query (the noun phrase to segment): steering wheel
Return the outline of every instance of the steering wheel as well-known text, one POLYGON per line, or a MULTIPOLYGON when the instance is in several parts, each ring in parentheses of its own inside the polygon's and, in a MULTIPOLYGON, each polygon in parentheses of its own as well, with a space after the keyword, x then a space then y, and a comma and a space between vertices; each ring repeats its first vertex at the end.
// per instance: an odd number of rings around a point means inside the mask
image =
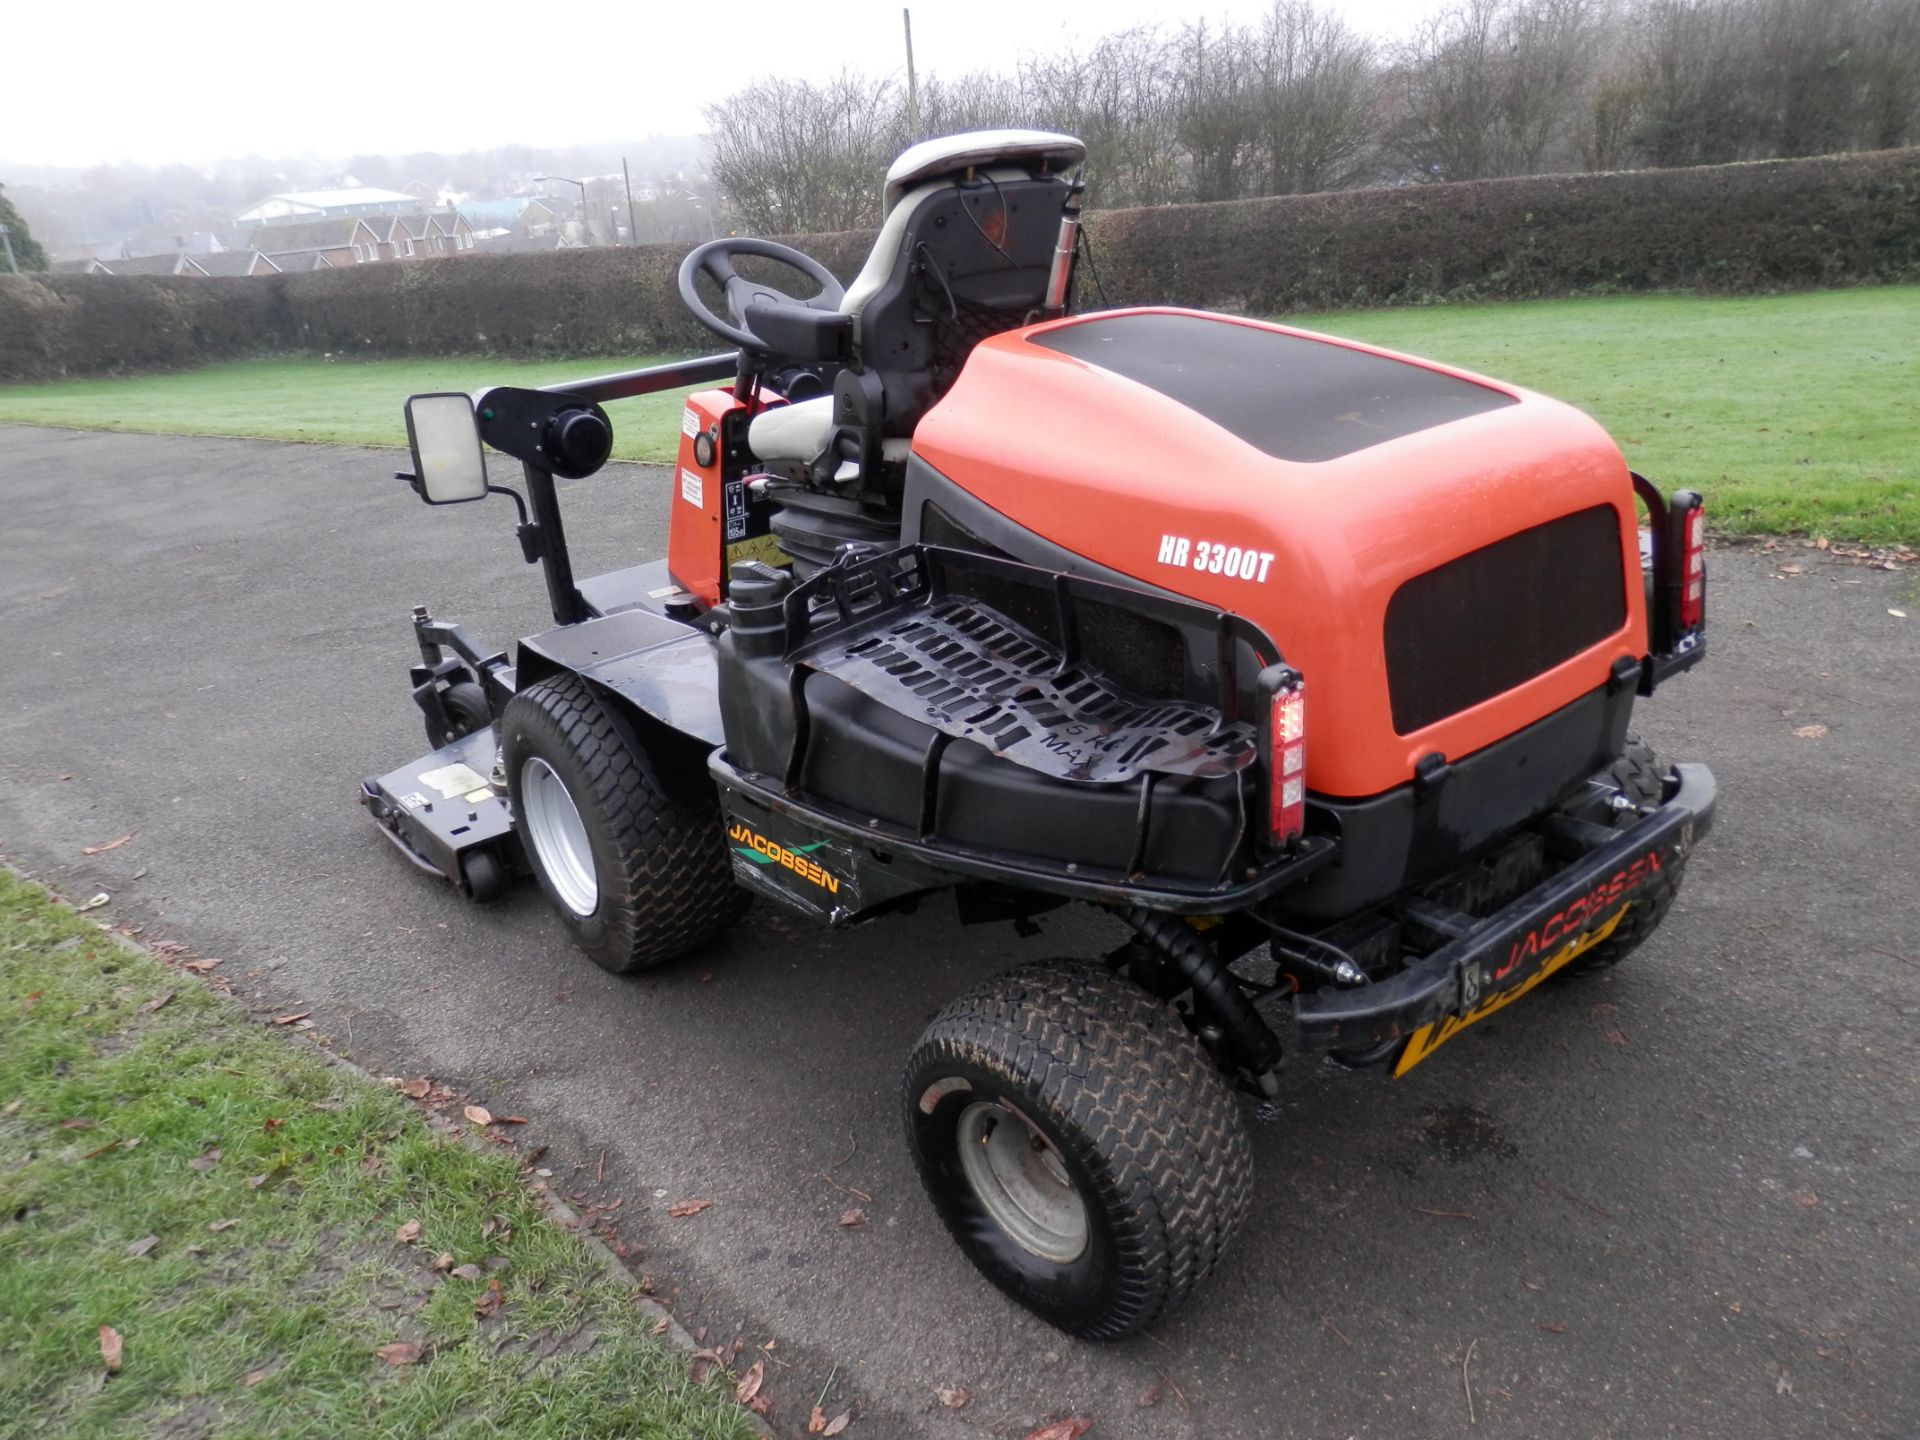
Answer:
POLYGON ((677 276, 679 295, 694 317, 713 332, 743 349, 767 353, 771 348, 746 326, 746 305, 756 301, 830 311, 838 308, 845 289, 821 263, 794 249, 762 238, 729 236, 713 240, 694 248, 682 261, 677 276), (821 286, 818 294, 802 301, 770 286, 745 279, 737 273, 732 262, 736 256, 759 256, 798 270, 821 286), (731 324, 714 313, 698 293, 694 280, 702 271, 722 288, 731 324))

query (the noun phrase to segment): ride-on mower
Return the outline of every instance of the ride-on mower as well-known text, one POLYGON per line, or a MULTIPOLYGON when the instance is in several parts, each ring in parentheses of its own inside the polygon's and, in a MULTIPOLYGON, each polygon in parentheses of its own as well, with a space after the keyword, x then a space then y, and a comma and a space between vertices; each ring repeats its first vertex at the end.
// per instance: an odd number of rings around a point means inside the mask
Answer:
POLYGON ((1696 493, 1661 494, 1583 413, 1537 394, 1447 367, 1255 319, 1156 307, 1072 313, 1084 146, 1066 135, 1002 130, 920 143, 887 172, 885 220, 866 265, 847 289, 813 258, 763 239, 724 237, 696 247, 678 272, 681 297, 731 349, 699 360, 545 387, 411 398, 412 486, 431 504, 489 495, 483 444, 523 464, 519 542, 544 573, 555 625, 503 654, 417 609, 414 687, 433 753, 363 785, 363 801, 406 859, 481 902, 531 872, 582 950, 611 972, 640 972, 711 943, 759 896, 835 927, 861 924, 950 892, 962 923, 1014 923, 1076 901, 1117 916, 1131 938, 1108 955, 1017 967, 945 1006, 907 1059, 904 1126, 928 1194, 956 1241, 988 1279, 1050 1322, 1084 1337, 1118 1337, 1156 1322, 1216 1268, 1249 1209, 1252 1155, 1234 1091, 1273 1097, 1287 1053, 1403 1074, 1455 1034, 1563 973, 1618 963, 1658 926, 1714 813, 1714 778, 1701 765, 1664 766, 1628 732, 1635 701, 1704 657, 1703 511, 1696 493), (576 580, 553 481, 595 472, 611 450, 605 403, 699 383, 683 412, 665 560, 576 580), (797 269, 818 291, 802 300, 736 270, 797 269))

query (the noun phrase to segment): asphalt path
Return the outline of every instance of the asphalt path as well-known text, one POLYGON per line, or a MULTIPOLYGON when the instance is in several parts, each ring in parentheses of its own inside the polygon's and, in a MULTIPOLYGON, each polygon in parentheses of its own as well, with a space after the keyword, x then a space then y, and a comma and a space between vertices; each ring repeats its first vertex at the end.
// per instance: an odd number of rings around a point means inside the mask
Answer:
MULTIPOLYGON (((1092 1416, 1094 1440, 1269 1437, 1915 1436, 1920 1433, 1920 1064, 1920 581, 1805 551, 1715 550, 1710 660, 1643 711, 1643 731, 1667 755, 1710 761, 1721 780, 1722 814, 1666 927, 1636 960, 1604 979, 1557 982, 1464 1035, 1401 1083, 1301 1065, 1274 1106, 1247 1109, 1259 1168, 1255 1213, 1226 1271, 1154 1335, 1106 1347, 1073 1342, 1006 1303, 961 1259, 921 1197, 898 1125, 900 1062, 936 1006, 972 981, 1026 958, 1096 952, 1116 937, 1098 916, 1052 918, 1038 938, 957 926, 947 903, 838 936, 759 908, 714 951, 634 982, 609 978, 573 951, 531 887, 479 909, 403 865, 355 803, 356 782, 425 748, 404 684, 413 603, 503 642, 545 623, 539 574, 520 562, 505 501, 428 511, 389 477, 392 452, 0 427, 0 851, 71 895, 112 894, 102 916, 191 944, 264 1009, 308 1011, 337 1046, 380 1073, 435 1075, 527 1124, 561 1190, 611 1203, 638 1264, 710 1340, 776 1341, 768 1386, 783 1433, 796 1433, 829 1378, 828 1413, 853 1405, 852 1437, 1021 1435, 1051 1416, 1092 1416), (691 1219, 665 1214, 681 1198, 714 1202, 691 1219), (939 1386, 970 1390, 964 1409, 942 1407, 939 1386), (90 859, 82 849, 133 832, 133 841, 90 859)), ((660 555, 669 488, 663 471, 622 465, 561 489, 582 575, 660 555)))

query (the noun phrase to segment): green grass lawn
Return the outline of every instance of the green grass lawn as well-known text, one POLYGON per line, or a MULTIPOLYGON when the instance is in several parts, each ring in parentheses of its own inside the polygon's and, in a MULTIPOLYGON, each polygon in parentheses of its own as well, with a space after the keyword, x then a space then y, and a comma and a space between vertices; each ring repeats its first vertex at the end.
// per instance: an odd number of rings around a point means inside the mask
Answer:
POLYGON ((1437 307, 1283 317, 1289 322, 1429 357, 1524 385, 1579 405, 1606 425, 1632 465, 1664 486, 1698 488, 1707 498, 1710 527, 1728 531, 1813 534, 1876 544, 1920 540, 1920 288, 1909 285, 1738 299, 1659 296, 1437 307))
MULTIPOLYGON (((409 394, 436 391, 472 391, 493 383, 533 386, 660 363, 675 357, 645 356, 530 363, 476 357, 363 361, 300 358, 250 361, 183 372, 0 388, 0 420, 89 429, 240 436, 349 445, 406 446, 402 404, 409 394)), ((685 389, 619 402, 610 412, 616 431, 614 454, 618 458, 670 462, 675 456, 685 389)))
POLYGON ((443 1437, 635 1436, 655 1440, 744 1440, 751 1432, 724 1376, 691 1385, 687 1357, 652 1338, 652 1321, 575 1238, 546 1219, 522 1183, 511 1151, 486 1152, 434 1133, 399 1095, 330 1065, 308 1045, 254 1023, 199 981, 118 945, 87 921, 0 869, 0 1436, 443 1437), (102 1326, 119 1336, 119 1367, 109 1374, 102 1326))
MULTIPOLYGON (((1447 361, 1538 389, 1580 405, 1606 424, 1633 464, 1669 489, 1688 485, 1708 495, 1711 522, 1718 530, 1810 534, 1875 543, 1913 542, 1920 529, 1920 287, 1905 286, 1730 299, 1678 295, 1415 308, 1286 317, 1289 321, 1447 361)), ((531 384, 647 363, 636 358, 530 365, 482 359, 357 362, 313 360, 264 361, 177 374, 0 388, 0 421, 391 445, 403 444, 399 402, 410 392, 505 383, 531 384)), ((638 459, 669 460, 676 444, 680 393, 615 404, 616 455, 638 459)))

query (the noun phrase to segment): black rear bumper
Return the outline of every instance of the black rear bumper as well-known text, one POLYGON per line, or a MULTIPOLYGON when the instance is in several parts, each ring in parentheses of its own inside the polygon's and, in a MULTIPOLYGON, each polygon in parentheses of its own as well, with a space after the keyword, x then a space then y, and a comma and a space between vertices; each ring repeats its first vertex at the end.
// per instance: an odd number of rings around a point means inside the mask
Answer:
POLYGON ((1478 921, 1424 959, 1384 981, 1348 989, 1315 991, 1294 1001, 1295 1046, 1306 1052, 1371 1051, 1432 1022, 1465 1015, 1522 986, 1560 951, 1595 929, 1663 872, 1679 866, 1712 825, 1717 797, 1715 778, 1704 765, 1677 765, 1660 808, 1627 830, 1605 833, 1603 839, 1540 885, 1496 913, 1478 921))

